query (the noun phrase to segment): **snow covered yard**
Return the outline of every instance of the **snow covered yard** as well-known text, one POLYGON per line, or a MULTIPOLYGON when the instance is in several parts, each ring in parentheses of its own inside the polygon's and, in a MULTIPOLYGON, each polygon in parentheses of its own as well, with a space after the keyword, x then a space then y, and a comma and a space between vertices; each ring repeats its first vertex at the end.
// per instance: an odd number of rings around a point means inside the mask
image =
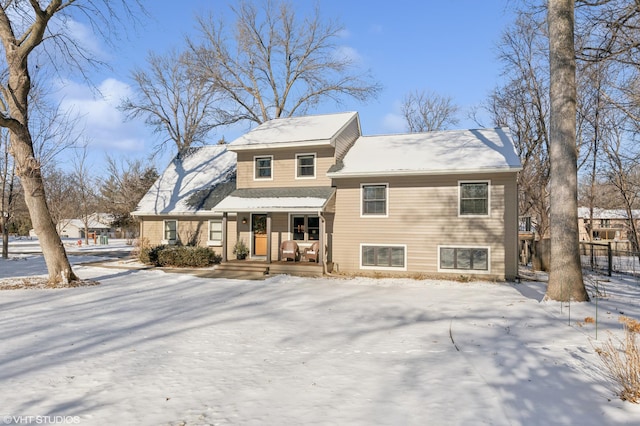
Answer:
MULTIPOLYGON (((506 425, 557 424, 608 425, 640 423, 640 407, 618 400, 601 374, 599 361, 593 349, 607 338, 606 328, 619 334, 621 313, 640 319, 640 288, 637 282, 618 279, 602 284, 606 297, 598 300, 598 337, 595 341, 595 324, 583 322, 586 317, 596 318, 595 303, 573 304, 569 306, 539 301, 544 293, 544 283, 501 284, 391 279, 315 279, 281 276, 262 281, 203 279, 187 275, 78 265, 74 268, 82 278, 101 281, 99 286, 52 290, 10 290, 0 292, 0 424, 17 422, 6 416, 70 416, 80 424, 200 425, 205 424, 282 425, 315 424, 366 425, 483 424, 506 425)), ((17 276, 31 261, 0 261, 0 277, 17 276)))

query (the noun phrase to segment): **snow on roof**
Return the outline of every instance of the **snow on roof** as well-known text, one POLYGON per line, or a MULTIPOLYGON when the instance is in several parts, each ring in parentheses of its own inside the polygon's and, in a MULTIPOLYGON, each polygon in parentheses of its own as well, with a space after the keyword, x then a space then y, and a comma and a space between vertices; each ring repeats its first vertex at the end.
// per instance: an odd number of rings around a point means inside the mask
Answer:
POLYGON ((302 188, 267 188, 263 189, 253 188, 238 189, 231 194, 216 206, 215 211, 223 212, 276 211, 282 210, 287 211, 316 211, 321 210, 329 199, 333 196, 335 189, 331 187, 306 187, 302 188))
MULTIPOLYGON (((64 219, 59 221, 58 224, 63 230, 70 226, 80 229, 84 229, 85 227, 84 220, 75 218, 77 219, 64 219)), ((91 218, 88 218, 87 224, 89 229, 108 229, 111 227, 106 224, 91 218)))
POLYGON ((330 144, 341 129, 358 116, 357 112, 340 113, 297 117, 280 118, 268 121, 236 139, 228 145, 230 150, 252 149, 261 146, 266 148, 276 146, 281 147, 290 144, 330 144))
MULTIPOLYGON (((626 210, 622 209, 611 209, 593 208, 593 219, 627 219, 628 217, 626 210)), ((589 207, 578 207, 578 217, 581 218, 587 218, 587 219, 591 217, 589 207)), ((640 218, 640 210, 632 210, 633 218, 640 218)))
POLYGON ((469 172, 518 171, 521 167, 509 130, 505 128, 485 129, 457 130, 377 136, 362 136, 358 138, 341 163, 333 167, 328 174, 330 177, 373 176, 400 174, 435 174, 469 172))
POLYGON ((201 203, 193 203, 193 196, 200 193, 206 189, 211 189, 235 179, 236 163, 236 154, 227 150, 227 145, 215 145, 190 148, 185 152, 176 156, 142 199, 132 214, 136 216, 164 214, 162 215, 197 213, 201 203))

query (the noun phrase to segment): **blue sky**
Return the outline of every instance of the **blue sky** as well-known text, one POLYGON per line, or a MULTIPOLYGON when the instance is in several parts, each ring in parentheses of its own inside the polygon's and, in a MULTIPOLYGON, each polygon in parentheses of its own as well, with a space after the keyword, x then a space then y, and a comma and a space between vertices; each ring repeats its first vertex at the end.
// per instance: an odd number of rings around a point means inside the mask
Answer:
MULTIPOLYGON (((513 0, 471 0, 375 1, 319 0, 321 15, 341 22, 345 29, 340 45, 353 51, 361 61, 362 67, 371 70, 384 89, 377 99, 364 104, 352 101, 341 107, 328 102, 315 112, 359 111, 363 133, 368 135, 403 132, 403 123, 399 115, 399 105, 405 94, 414 89, 433 91, 451 98, 461 107, 459 128, 478 127, 476 123, 466 117, 470 109, 482 103, 499 81, 501 66, 496 57, 496 46, 503 31, 512 21, 513 0)), ((111 67, 92 74, 93 82, 105 97, 99 99, 86 83, 69 79, 61 83, 58 93, 65 107, 83 113, 86 132, 90 139, 90 161, 99 165, 107 153, 116 158, 147 158, 157 138, 142 122, 124 122, 124 115, 115 108, 121 98, 131 93, 130 72, 134 66, 143 67, 147 52, 163 53, 172 47, 182 47, 185 36, 196 34, 194 16, 210 14, 229 16, 228 0, 155 0, 147 2, 151 16, 143 21, 143 27, 131 32, 115 51, 91 40, 111 67)), ((212 144, 223 136, 229 142, 249 128, 245 126, 220 131, 211 135, 212 144)), ((293 2, 299 14, 306 14, 316 2, 303 0, 293 2)), ((160 170, 164 169, 169 157, 165 155, 156 161, 160 170)), ((482 125, 491 126, 491 122, 485 119, 482 125)))

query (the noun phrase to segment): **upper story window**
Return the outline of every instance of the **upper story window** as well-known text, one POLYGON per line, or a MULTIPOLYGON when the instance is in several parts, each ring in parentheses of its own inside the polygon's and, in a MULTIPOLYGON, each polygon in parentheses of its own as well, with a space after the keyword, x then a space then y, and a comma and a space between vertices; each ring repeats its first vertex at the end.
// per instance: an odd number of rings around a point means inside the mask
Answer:
POLYGON ((263 179, 266 180, 271 180, 273 177, 273 156, 258 156, 254 158, 254 167, 255 171, 254 174, 254 179, 259 180, 263 179))
POLYGON ((388 184, 363 184, 361 187, 362 200, 361 213, 362 216, 372 216, 387 217, 387 194, 388 184))
POLYGON ((489 181, 483 181, 481 182, 459 182, 459 214, 462 216, 489 216, 489 181))
POLYGON ((315 166, 316 154, 296 154, 296 178, 315 178, 315 166))

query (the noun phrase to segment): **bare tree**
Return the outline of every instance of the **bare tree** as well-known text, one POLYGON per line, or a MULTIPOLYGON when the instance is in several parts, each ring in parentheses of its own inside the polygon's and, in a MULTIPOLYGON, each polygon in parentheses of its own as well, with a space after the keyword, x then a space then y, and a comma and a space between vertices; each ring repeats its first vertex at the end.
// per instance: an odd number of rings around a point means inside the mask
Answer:
POLYGON ((576 93, 576 65, 574 41, 574 0, 549 0, 548 5, 550 84, 550 154, 551 172, 550 176, 551 250, 551 259, 548 284, 545 298, 560 301, 584 301, 589 300, 583 281, 579 248, 577 200, 576 93))
POLYGON ((230 114, 237 120, 248 120, 255 123, 260 123, 276 118, 303 114, 325 100, 332 100, 339 103, 346 97, 363 101, 376 96, 380 89, 379 84, 373 81, 368 73, 357 72, 357 59, 340 50, 336 44, 343 27, 332 21, 322 21, 317 7, 311 16, 299 20, 292 3, 264 0, 260 10, 252 3, 242 1, 232 9, 236 17, 233 31, 229 32, 222 21, 216 22, 211 18, 198 20, 203 42, 192 40, 188 42, 196 60, 195 65, 204 77, 223 90, 228 100, 230 114))
POLYGON ((73 179, 73 173, 52 167, 47 167, 43 172, 43 177, 49 210, 53 221, 59 231, 65 228, 72 219, 76 217, 78 211, 77 206, 79 202, 75 199, 75 195, 73 179))
POLYGON ((230 123, 230 119, 225 111, 219 107, 222 94, 212 81, 200 77, 194 73, 189 53, 178 53, 175 49, 163 56, 150 53, 147 58, 148 71, 137 69, 131 72, 137 94, 134 99, 125 99, 120 108, 127 112, 130 118, 143 117, 148 125, 164 137, 157 148, 156 154, 163 150, 167 143, 174 144, 179 152, 192 145, 205 142, 206 136, 216 127, 230 123))
POLYGON ((75 198, 77 205, 76 211, 82 221, 84 226, 85 244, 89 245, 89 226, 92 215, 96 213, 96 209, 98 204, 98 195, 94 192, 95 184, 95 180, 90 171, 91 166, 88 162, 88 155, 87 148, 88 144, 85 144, 82 148, 78 149, 73 160, 73 170, 72 175, 73 191, 75 194, 75 198))
POLYGON ((548 128, 549 113, 548 50, 548 40, 544 23, 528 11, 518 11, 518 16, 514 24, 503 33, 499 47, 499 58, 504 66, 504 84, 494 90, 489 99, 487 106, 495 125, 511 129, 523 168, 518 177, 518 185, 520 189, 519 206, 520 215, 531 217, 536 231, 541 238, 547 238, 549 234, 549 197, 548 188, 550 176, 548 128))
POLYGON ((52 285, 73 281, 77 279, 71 267, 47 206, 41 168, 41 159, 37 158, 34 149, 34 140, 29 126, 30 94, 33 85, 30 58, 36 58, 39 52, 45 52, 40 59, 45 61, 38 66, 61 66, 56 60, 62 60, 72 64, 82 74, 90 55, 77 40, 73 39, 68 24, 72 20, 70 13, 74 10, 89 21, 97 33, 107 36, 118 21, 118 6, 127 14, 136 2, 97 0, 78 1, 74 0, 51 0, 47 2, 39 1, 15 0, 4 2, 0 10, 0 34, 6 67, 1 76, 0 87, 0 126, 10 130, 10 152, 16 163, 16 173, 19 177, 35 231, 39 238, 52 285), (57 28, 55 32, 48 29, 54 20, 57 28), (41 49, 46 45, 53 47, 48 52, 41 49))
POLYGON ((459 106, 455 105, 452 98, 440 95, 434 92, 414 90, 405 95, 401 107, 402 114, 407 124, 408 131, 413 133, 418 132, 424 132, 444 130, 457 124, 459 120, 456 116, 459 110, 459 106))
POLYGON ((154 166, 146 166, 140 161, 127 160, 126 163, 119 163, 111 156, 107 160, 108 175, 100 184, 101 203, 103 212, 111 214, 114 218, 113 225, 122 228, 127 239, 137 232, 137 220, 132 217, 130 213, 134 210, 139 202, 159 176, 154 166))
POLYGON ((0 213, 1 217, 0 226, 2 230, 2 257, 6 259, 8 256, 9 230, 8 228, 14 205, 14 201, 16 196, 15 185, 15 166, 9 154, 9 149, 8 132, 3 129, 0 133, 0 146, 2 149, 2 163, 0 163, 0 176, 1 190, 0 195, 1 199, 0 208, 0 213))

